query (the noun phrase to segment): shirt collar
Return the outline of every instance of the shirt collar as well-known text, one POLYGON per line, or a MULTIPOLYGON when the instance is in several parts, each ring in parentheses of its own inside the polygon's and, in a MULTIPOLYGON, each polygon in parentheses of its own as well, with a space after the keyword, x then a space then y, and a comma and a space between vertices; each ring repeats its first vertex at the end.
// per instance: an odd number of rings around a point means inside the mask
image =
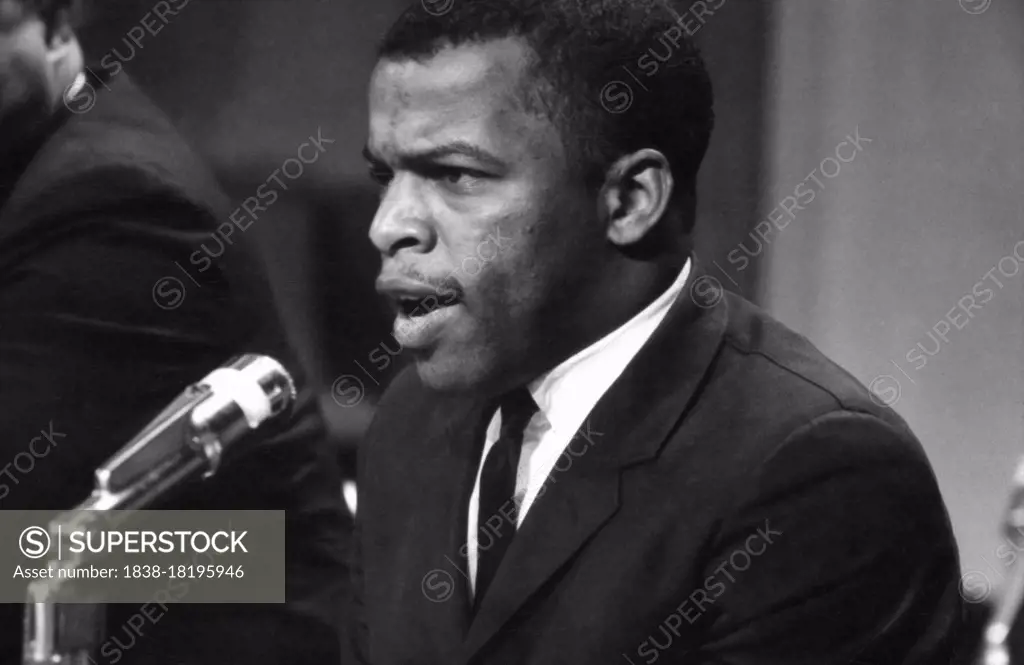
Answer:
POLYGON ((528 385, 529 391, 552 429, 565 435, 571 435, 583 422, 587 415, 643 346, 664 319, 673 303, 682 291, 691 270, 691 260, 687 259, 683 268, 671 286, 640 312, 624 324, 596 342, 580 351, 528 385))

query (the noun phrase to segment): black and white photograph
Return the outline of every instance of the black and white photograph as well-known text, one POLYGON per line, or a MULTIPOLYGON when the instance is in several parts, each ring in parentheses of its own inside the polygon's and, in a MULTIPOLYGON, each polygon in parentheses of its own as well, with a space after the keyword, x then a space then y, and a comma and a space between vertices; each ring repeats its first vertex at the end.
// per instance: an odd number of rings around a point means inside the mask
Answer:
POLYGON ((0 0, 0 665, 1024 665, 1024 4, 1019 0, 0 0))

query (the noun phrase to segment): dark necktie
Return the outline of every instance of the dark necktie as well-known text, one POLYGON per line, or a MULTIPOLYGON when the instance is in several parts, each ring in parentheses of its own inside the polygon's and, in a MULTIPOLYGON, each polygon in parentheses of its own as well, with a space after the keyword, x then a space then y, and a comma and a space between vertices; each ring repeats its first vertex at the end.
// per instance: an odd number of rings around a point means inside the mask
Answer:
POLYGON ((500 402, 501 416, 501 427, 499 436, 487 455, 481 474, 477 531, 478 560, 474 604, 478 607, 494 577, 516 531, 517 508, 514 502, 518 467, 525 429, 538 408, 526 388, 519 388, 507 394, 500 402))

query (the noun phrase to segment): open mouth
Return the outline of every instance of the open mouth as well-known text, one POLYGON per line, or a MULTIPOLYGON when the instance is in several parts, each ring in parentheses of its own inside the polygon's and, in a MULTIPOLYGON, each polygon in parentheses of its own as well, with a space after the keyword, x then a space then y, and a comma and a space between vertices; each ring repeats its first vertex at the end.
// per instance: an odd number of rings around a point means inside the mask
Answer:
POLYGON ((457 320, 466 300, 461 286, 453 282, 438 288, 431 284, 395 276, 381 276, 377 282, 377 291, 387 296, 396 316, 392 330, 396 340, 405 348, 426 349, 438 343, 447 327, 457 320))
POLYGON ((420 298, 402 297, 397 300, 397 306, 400 314, 412 318, 417 318, 426 314, 430 311, 426 305, 428 298, 420 298))
POLYGON ((394 325, 394 337, 404 348, 417 349, 426 349, 435 344, 443 335, 443 331, 458 316, 460 299, 441 301, 435 296, 416 298, 403 296, 396 299, 398 310, 394 325))
POLYGON ((405 296, 398 297, 395 301, 399 314, 409 318, 415 319, 423 317, 435 311, 445 309, 461 303, 461 298, 455 297, 439 298, 435 295, 430 295, 420 298, 405 296))

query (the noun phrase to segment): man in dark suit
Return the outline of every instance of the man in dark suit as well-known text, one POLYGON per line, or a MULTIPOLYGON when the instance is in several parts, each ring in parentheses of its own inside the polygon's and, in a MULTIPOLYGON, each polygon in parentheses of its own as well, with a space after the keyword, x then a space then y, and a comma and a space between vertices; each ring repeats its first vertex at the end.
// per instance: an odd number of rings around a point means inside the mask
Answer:
MULTIPOLYGON (((66 2, 0 1, 0 454, 0 509, 66 510, 85 500, 92 488, 93 472, 186 387, 240 352, 269 352, 297 372, 271 313, 256 274, 247 270, 236 219, 213 177, 164 117, 120 72, 85 65, 66 2)), ((128 605, 111 608, 97 663, 279 663, 321 665, 339 658, 338 628, 346 578, 347 513, 341 500, 339 471, 327 446, 319 413, 307 390, 293 418, 237 452, 209 482, 197 483, 160 508, 287 510, 287 603, 278 605, 128 605)), ((0 618, 0 663, 20 663, 22 605, 6 605, 0 618)))
POLYGON ((945 508, 924 451, 904 421, 804 339, 744 300, 721 290, 696 261, 691 248, 696 177, 712 129, 712 91, 701 57, 686 36, 697 24, 691 10, 658 0, 482 0, 417 6, 405 12, 384 39, 369 90, 370 129, 366 155, 383 196, 369 235, 383 257, 378 289, 396 304, 395 345, 415 359, 384 396, 360 453, 358 616, 347 639, 352 661, 382 664, 717 663, 735 665, 937 664, 950 661, 960 609, 958 553, 945 508), (646 79, 630 90, 623 67, 646 79))

